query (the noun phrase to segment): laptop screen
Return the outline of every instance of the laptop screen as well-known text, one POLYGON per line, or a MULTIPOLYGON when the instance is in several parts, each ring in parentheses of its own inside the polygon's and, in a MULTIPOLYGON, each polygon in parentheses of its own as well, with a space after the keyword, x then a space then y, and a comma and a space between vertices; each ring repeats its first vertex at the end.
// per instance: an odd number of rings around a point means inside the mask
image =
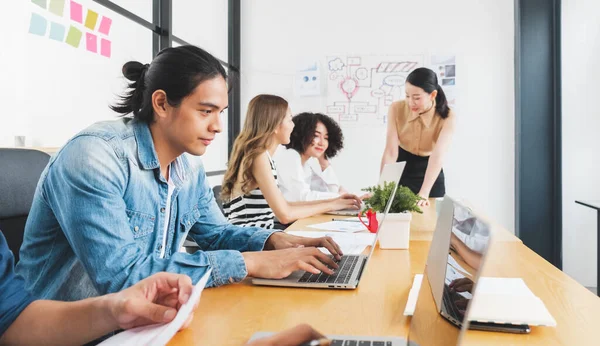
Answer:
POLYGON ((411 321, 409 340, 420 345, 456 345, 459 341, 461 330, 468 328, 467 311, 474 293, 474 289, 481 270, 485 255, 489 247, 491 239, 491 228, 488 223, 479 218, 467 207, 446 196, 443 202, 431 246, 427 264, 414 313, 411 321))

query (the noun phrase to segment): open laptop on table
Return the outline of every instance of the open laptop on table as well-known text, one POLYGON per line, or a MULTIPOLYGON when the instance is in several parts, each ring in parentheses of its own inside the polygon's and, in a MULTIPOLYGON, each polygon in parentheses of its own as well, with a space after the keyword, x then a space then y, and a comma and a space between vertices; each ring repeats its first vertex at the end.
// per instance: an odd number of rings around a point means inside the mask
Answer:
POLYGON ((252 283, 258 285, 293 287, 315 288, 338 289, 353 289, 357 288, 363 273, 372 254, 376 245, 379 233, 394 199, 398 185, 396 184, 386 206, 383 217, 380 223, 376 234, 370 247, 370 251, 368 255, 343 255, 340 261, 337 262, 339 267, 332 276, 324 273, 315 274, 305 271, 296 271, 286 278, 280 279, 264 279, 256 278, 252 279, 252 283))
MULTIPOLYGON (((333 341, 331 345, 336 346, 354 345, 359 346, 396 346, 417 345, 421 346, 458 345, 469 327, 468 316, 471 300, 465 300, 464 305, 459 306, 462 312, 458 314, 441 313, 437 306, 437 298, 441 301, 440 294, 436 294, 437 290, 432 286, 439 283, 437 271, 425 270, 424 277, 418 294, 417 303, 411 320, 407 338, 386 336, 326 335, 333 341), (437 278, 430 278, 431 273, 437 278), (451 316, 450 320, 443 315, 451 316)), ((430 250, 428 263, 441 262, 440 258, 448 255, 448 246, 450 239, 448 232, 435 231, 430 250), (445 249, 441 251, 442 256, 434 253, 445 244, 445 249), (437 248, 433 246, 437 243, 437 248)), ((252 336, 251 341, 274 334, 270 332, 257 332, 252 336)), ((399 305, 396 310, 400 313, 405 308, 399 305)), ((315 324, 316 330, 325 331, 315 324)), ((400 315, 393 322, 401 320, 400 315)), ((450 299, 449 304, 454 304, 450 299)), ((401 325, 396 327, 401 330, 401 325)))
MULTIPOLYGON (((464 305, 473 299, 475 288, 480 280, 480 275, 486 261, 486 256, 491 245, 492 227, 489 223, 466 206, 445 195, 442 204, 428 258, 426 268, 435 302, 437 311, 450 322, 460 327, 465 315, 464 305)), ((527 333, 531 330, 527 324, 507 323, 494 323, 493 319, 486 319, 485 322, 473 321, 473 310, 470 317, 470 329, 519 333, 527 333)))
MULTIPOLYGON (((393 182, 398 183, 401 177, 406 164, 406 162, 397 162, 391 163, 385 165, 378 181, 378 185, 382 185, 386 182, 393 182)), ((341 209, 343 210, 331 211, 327 212, 327 214, 343 216, 358 216, 358 210, 352 209, 341 209)))

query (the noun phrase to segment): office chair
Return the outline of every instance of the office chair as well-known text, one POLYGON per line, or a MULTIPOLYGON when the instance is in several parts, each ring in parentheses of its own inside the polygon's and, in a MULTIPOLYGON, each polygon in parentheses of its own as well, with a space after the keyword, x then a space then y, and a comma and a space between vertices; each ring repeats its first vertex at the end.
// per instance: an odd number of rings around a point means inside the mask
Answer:
POLYGON ((15 263, 19 258, 19 250, 22 243, 26 220, 31 207, 37 184, 41 174, 49 161, 50 157, 47 153, 37 150, 14 148, 0 148, 0 227, 7 241, 9 248, 13 253, 15 257, 15 263))

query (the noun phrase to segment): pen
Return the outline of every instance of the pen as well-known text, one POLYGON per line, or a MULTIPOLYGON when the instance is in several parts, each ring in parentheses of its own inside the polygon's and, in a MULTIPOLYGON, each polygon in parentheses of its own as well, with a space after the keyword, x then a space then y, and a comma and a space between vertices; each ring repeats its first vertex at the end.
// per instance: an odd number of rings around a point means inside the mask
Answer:
POLYGON ((334 219, 336 218, 332 219, 332 221, 337 221, 352 222, 360 222, 359 220, 343 219, 334 219))
POLYGON ((302 344, 299 346, 323 346, 330 345, 330 340, 325 338, 321 338, 323 339, 309 341, 302 344))

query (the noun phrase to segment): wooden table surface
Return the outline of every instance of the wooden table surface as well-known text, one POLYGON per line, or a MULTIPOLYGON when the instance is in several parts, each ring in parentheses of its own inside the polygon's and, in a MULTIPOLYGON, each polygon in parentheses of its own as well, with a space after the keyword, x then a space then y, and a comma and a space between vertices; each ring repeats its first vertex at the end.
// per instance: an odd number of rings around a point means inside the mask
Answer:
MULTIPOLYGON (((411 225, 410 250, 381 250, 377 247, 357 290, 327 290, 252 286, 248 279, 239 284, 207 289, 203 293, 200 304, 190 328, 178 333, 169 345, 243 345, 256 331, 280 331, 301 323, 308 323, 324 333, 383 336, 407 336, 411 317, 402 316, 414 275, 423 273, 435 222, 435 209, 431 208, 422 215, 416 216, 411 225)), ((513 277, 522 277, 533 292, 542 299, 557 322, 557 328, 533 327, 530 335, 521 335, 473 331, 467 333, 464 345, 597 345, 600 341, 600 299, 522 244, 519 240, 507 231, 499 231, 491 248, 488 262, 484 270, 484 276, 513 277)), ((301 230, 311 223, 325 221, 332 216, 321 216, 296 222, 290 229, 301 230)))

